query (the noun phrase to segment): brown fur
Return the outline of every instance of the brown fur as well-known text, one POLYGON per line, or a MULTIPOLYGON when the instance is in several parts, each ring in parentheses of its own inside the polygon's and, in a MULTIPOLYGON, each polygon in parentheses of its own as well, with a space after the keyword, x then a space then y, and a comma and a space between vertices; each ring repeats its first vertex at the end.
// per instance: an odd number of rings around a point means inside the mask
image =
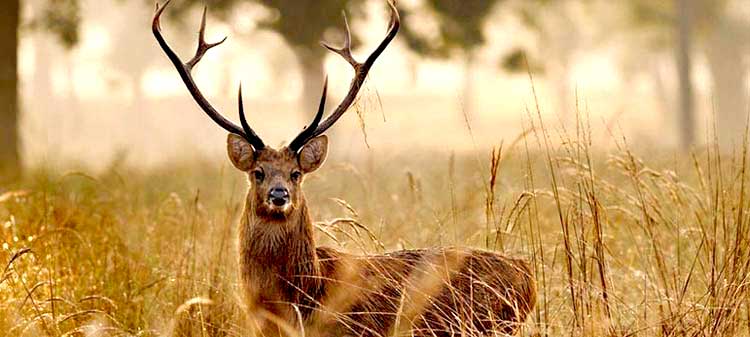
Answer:
POLYGON ((301 170, 300 162, 317 162, 313 167, 305 169, 305 174, 318 168, 325 158, 326 139, 312 140, 299 152, 318 157, 300 159, 298 155, 284 148, 278 151, 267 148, 248 157, 241 139, 230 137, 228 150, 235 166, 247 169, 251 183, 239 229, 240 274, 249 313, 266 335, 280 334, 280 325, 293 329, 303 327, 307 336, 389 336, 393 335, 448 336, 486 334, 494 331, 512 334, 525 319, 536 301, 535 283, 527 263, 491 252, 464 248, 439 248, 395 251, 384 255, 356 256, 325 247, 316 247, 311 219, 300 183, 289 178, 290 172, 301 170), (289 189, 292 205, 284 211, 270 209, 265 200, 267 188, 281 185, 289 189), (253 169, 265 171, 264 181, 254 181, 253 169), (268 314, 274 316, 284 324, 275 324, 268 314))
POLYGON ((332 113, 323 121, 327 85, 326 81, 318 112, 309 126, 290 143, 290 148, 270 149, 246 123, 240 90, 238 99, 241 127, 221 116, 208 102, 193 81, 192 70, 208 50, 222 43, 205 42, 206 10, 201 23, 196 55, 188 62, 181 61, 161 35, 160 18, 169 1, 157 7, 152 22, 152 31, 157 41, 175 67, 191 94, 203 111, 230 134, 227 143, 228 154, 235 167, 248 174, 251 184, 239 230, 240 274, 249 313, 259 324, 263 334, 274 335, 282 328, 292 331, 302 326, 307 336, 331 335, 381 336, 386 335, 448 336, 488 333, 492 330, 514 333, 518 323, 523 322, 536 301, 535 284, 527 263, 490 252, 459 248, 441 248, 399 251, 377 256, 354 256, 328 248, 316 247, 312 224, 301 186, 303 175, 314 171, 323 164, 327 151, 327 139, 323 134, 351 107, 375 61, 395 37, 401 22, 394 2, 389 2, 391 17, 386 36, 363 64, 352 57, 350 39, 346 39, 342 49, 323 45, 343 57, 355 71, 348 93, 332 113))

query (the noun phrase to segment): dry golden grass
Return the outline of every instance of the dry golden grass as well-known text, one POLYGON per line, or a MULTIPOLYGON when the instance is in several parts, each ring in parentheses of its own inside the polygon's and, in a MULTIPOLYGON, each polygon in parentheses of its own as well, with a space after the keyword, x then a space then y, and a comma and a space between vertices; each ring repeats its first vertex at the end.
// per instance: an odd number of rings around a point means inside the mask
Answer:
MULTIPOLYGON (((363 162, 349 163, 334 159, 307 180, 305 191, 318 223, 320 243, 359 253, 440 245, 466 245, 505 252, 532 261, 538 284, 539 300, 521 335, 620 336, 745 336, 750 334, 750 215, 747 211, 748 148, 722 155, 716 147, 704 147, 684 156, 661 153, 639 158, 623 138, 616 149, 607 153, 593 151, 587 123, 579 121, 573 130, 549 131, 534 112, 529 114, 529 131, 505 146, 462 155, 447 153, 370 153, 363 162)), ((225 164, 187 162, 147 173, 117 164, 95 178, 79 172, 62 174, 39 168, 0 197, 0 329, 7 336, 132 336, 172 335, 193 336, 246 336, 252 334, 237 300, 235 225, 245 187, 243 177, 225 164)))

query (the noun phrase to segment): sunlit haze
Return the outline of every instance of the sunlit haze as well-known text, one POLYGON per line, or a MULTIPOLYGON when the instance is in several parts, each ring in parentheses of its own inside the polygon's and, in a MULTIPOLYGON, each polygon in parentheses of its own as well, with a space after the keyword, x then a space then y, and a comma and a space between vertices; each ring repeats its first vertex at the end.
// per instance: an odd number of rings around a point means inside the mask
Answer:
MULTIPOLYGON (((467 67, 460 50, 443 60, 418 55, 399 38, 381 57, 371 73, 357 109, 353 108, 335 129, 334 144, 349 144, 337 147, 334 152, 390 151, 393 147, 440 150, 449 141, 453 151, 474 150, 512 140, 525 130, 529 111, 536 111, 536 103, 552 125, 564 125, 575 119, 576 110, 588 118, 602 147, 613 146, 613 137, 628 136, 633 142, 674 149, 679 144, 676 70, 670 51, 645 51, 651 31, 642 29, 625 30, 622 16, 613 14, 618 5, 601 3, 587 7, 572 2, 539 9, 543 32, 532 31, 513 15, 512 4, 497 7, 485 25, 487 40, 467 67), (518 47, 528 48, 532 58, 531 78, 525 69, 510 73, 501 67, 503 57, 518 47), (554 11, 564 11, 567 18, 578 26, 556 31, 551 28, 558 20, 554 11)), ((20 69, 24 112, 20 128, 27 162, 73 159, 94 165, 106 163, 115 153, 127 153, 127 160, 144 164, 158 164, 187 152, 210 158, 222 156, 224 131, 212 124, 195 105, 166 57, 162 54, 150 32, 151 7, 136 3, 83 1, 80 43, 67 51, 54 38, 39 31, 21 36, 20 69), (37 97, 39 81, 47 81, 50 97, 37 97)), ((236 92, 241 82, 252 125, 273 144, 281 144, 307 123, 316 106, 302 106, 304 76, 292 50, 276 33, 263 29, 255 23, 269 13, 261 6, 238 6, 227 23, 209 15, 207 41, 229 36, 228 42, 208 53, 194 75, 202 91, 229 117, 236 120, 236 92)), ((693 67, 698 143, 705 142, 705 126, 711 124, 712 81, 707 59, 698 53, 693 67)), ((361 58, 378 43, 386 24, 382 6, 371 0, 362 15, 348 15, 354 30, 364 39, 355 54, 361 58)), ((193 10, 180 24, 170 19, 163 23, 166 38, 173 40, 179 54, 186 58, 193 52, 200 12, 193 10)), ((329 110, 348 89, 352 69, 340 58, 330 53, 324 64, 332 88, 329 110)), ((437 34, 437 22, 424 13, 408 23, 427 37, 437 34)), ((747 12, 749 6, 735 0, 733 7, 747 12)), ((407 8, 420 8, 419 0, 402 4, 407 8)), ((32 17, 33 6, 26 6, 23 16, 32 17)), ((341 36, 326 36, 337 45, 341 36)))

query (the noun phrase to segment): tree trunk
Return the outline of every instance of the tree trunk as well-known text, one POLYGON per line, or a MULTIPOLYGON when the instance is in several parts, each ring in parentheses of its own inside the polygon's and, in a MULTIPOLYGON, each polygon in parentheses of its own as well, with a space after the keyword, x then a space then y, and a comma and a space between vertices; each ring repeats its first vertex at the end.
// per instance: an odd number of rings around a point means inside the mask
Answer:
POLYGON ((691 61, 692 19, 692 0, 676 0, 678 9, 678 18, 676 21, 677 42, 676 55, 676 62, 678 70, 678 74, 680 105, 680 121, 681 143, 683 150, 687 151, 694 142, 694 112, 693 89, 691 77, 692 67, 691 61))
POLYGON ((729 150, 731 146, 740 146, 742 141, 746 123, 747 110, 746 89, 746 69, 743 65, 743 52, 741 43, 736 37, 742 32, 734 29, 727 20, 717 20, 717 25, 708 36, 706 54, 713 82, 711 95, 715 98, 715 105, 716 125, 718 133, 718 137, 723 149, 729 150))
POLYGON ((20 162, 18 132, 19 101, 18 96, 18 59, 17 54, 19 42, 18 34, 20 10, 20 0, 2 0, 0 4, 0 40, 11 48, 4 52, 0 52, 0 181, 14 179, 20 172, 20 162))
MULTIPOLYGON (((326 54, 324 48, 317 48, 318 50, 312 51, 306 48, 302 48, 296 47, 295 53, 300 64, 303 84, 303 90, 300 105, 300 112, 306 122, 311 120, 318 107, 325 77, 324 63, 326 54)), ((328 107, 332 107, 333 102, 329 102, 328 107)))

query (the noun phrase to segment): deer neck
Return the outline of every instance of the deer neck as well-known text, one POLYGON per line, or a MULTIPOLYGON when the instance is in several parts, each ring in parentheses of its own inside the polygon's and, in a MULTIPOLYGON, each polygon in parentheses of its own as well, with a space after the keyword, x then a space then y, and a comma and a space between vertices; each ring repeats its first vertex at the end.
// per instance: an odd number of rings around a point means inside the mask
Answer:
POLYGON ((252 198, 248 196, 244 213, 240 226, 240 249, 243 274, 252 281, 277 282, 279 277, 299 287, 306 288, 313 285, 303 283, 318 279, 320 275, 320 269, 317 257, 312 223, 304 196, 300 198, 299 206, 286 219, 266 218, 257 215, 254 208, 252 198))

